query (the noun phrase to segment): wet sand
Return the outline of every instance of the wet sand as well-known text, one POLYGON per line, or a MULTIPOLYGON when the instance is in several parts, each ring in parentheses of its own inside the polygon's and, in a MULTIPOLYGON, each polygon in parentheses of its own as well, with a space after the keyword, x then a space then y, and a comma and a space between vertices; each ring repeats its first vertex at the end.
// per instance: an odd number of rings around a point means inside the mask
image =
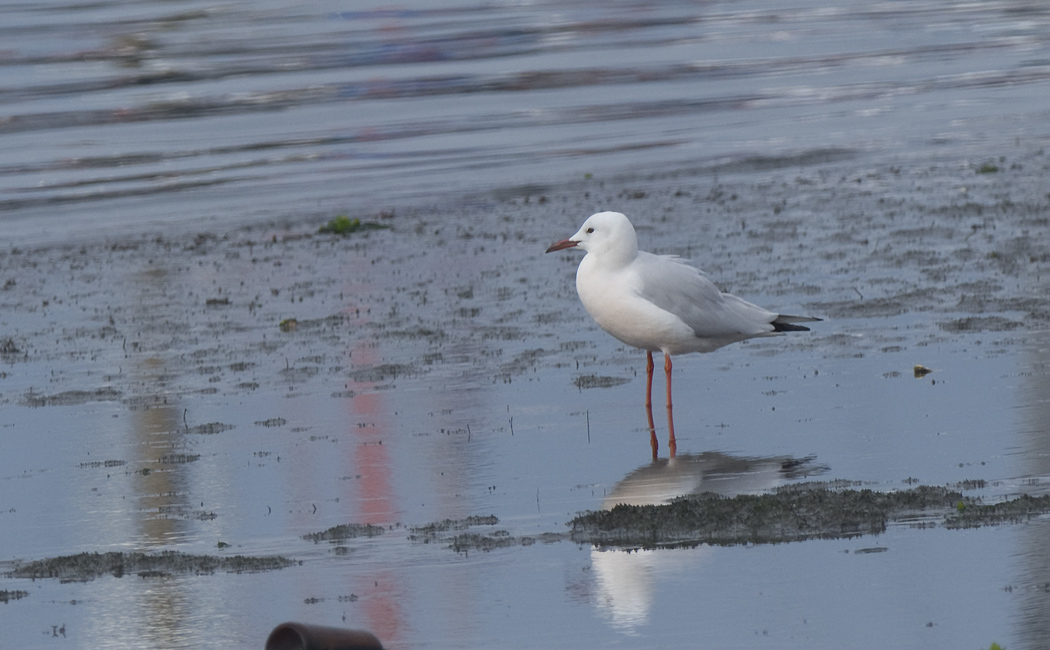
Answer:
MULTIPOLYGON (((815 458, 812 474, 884 492, 922 485, 963 487, 970 506, 1044 493, 1050 477, 1045 424, 1037 425, 1030 448, 1006 462, 979 417, 965 412, 975 399, 1015 385, 994 364, 1035 350, 1024 373, 1045 385, 1050 211, 1046 152, 1019 147, 974 160, 873 161, 849 150, 747 159, 666 175, 571 179, 560 187, 511 188, 475 198, 455 211, 394 208, 350 216, 389 227, 343 235, 318 233, 325 221, 258 225, 228 231, 148 232, 0 251, 0 400, 6 451, 0 465, 5 607, 33 611, 18 628, 34 640, 57 626, 82 640, 100 638, 80 616, 105 616, 109 587, 44 587, 15 571, 30 562, 85 553, 182 551, 204 557, 281 556, 296 563, 251 586, 254 596, 228 606, 232 614, 256 612, 226 640, 260 648, 269 624, 322 612, 317 622, 370 628, 393 647, 417 647, 443 625, 407 615, 401 627, 374 608, 404 608, 413 565, 454 566, 485 550, 490 563, 545 567, 554 545, 583 550, 566 540, 574 514, 598 510, 631 468, 649 465, 641 402, 641 356, 599 332, 577 303, 572 280, 578 256, 541 254, 597 209, 623 210, 637 223, 642 248, 692 258, 724 289, 783 312, 823 317, 810 334, 749 342, 677 365, 679 453, 728 452, 735 458, 815 458), (836 428, 841 413, 863 419, 880 434, 867 451, 842 446, 868 437, 836 428), (858 369, 897 397, 837 392, 858 369), (323 575, 332 571, 353 573, 352 589, 328 586, 323 575), (43 606, 87 597, 92 605, 43 606), (917 362, 934 372, 913 377, 917 362)), ((777 484, 808 479, 751 468, 724 471, 743 484, 717 492, 765 493, 777 484)), ((218 624, 198 613, 167 621, 188 643, 218 624)), ((226 590, 201 583, 246 579, 221 573, 193 576, 197 602, 226 590)), ((992 536, 1047 524, 1037 516, 991 529, 992 536)), ((449 631, 448 647, 492 639, 449 631)), ((932 551, 954 543, 932 533, 916 542, 932 551)), ((948 513, 963 497, 953 491, 937 505, 948 513)), ((1039 391, 1017 400, 1039 407, 1039 391)), ((885 525, 847 532, 884 533, 885 525)))

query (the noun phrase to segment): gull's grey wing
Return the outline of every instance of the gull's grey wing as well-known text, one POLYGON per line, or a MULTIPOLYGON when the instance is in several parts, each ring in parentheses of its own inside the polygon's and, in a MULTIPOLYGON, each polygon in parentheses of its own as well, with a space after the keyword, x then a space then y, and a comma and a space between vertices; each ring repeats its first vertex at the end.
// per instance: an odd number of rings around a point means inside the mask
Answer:
POLYGON ((731 294, 724 294, 701 272, 678 258, 639 252, 637 262, 639 285, 637 289, 638 295, 662 309, 675 315, 688 325, 700 338, 739 338, 772 332, 775 328, 770 324, 778 315, 731 294))

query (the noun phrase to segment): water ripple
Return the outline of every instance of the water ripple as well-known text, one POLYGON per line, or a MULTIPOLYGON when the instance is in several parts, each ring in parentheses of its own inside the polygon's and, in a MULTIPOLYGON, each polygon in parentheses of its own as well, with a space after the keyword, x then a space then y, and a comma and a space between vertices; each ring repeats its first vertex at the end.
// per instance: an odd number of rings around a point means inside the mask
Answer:
POLYGON ((377 209, 439 192, 448 197, 522 182, 556 182, 593 173, 692 166, 727 157, 794 154, 817 148, 908 153, 924 147, 987 147, 990 143, 1046 137, 1045 97, 1050 76, 1050 10, 1035 2, 841 4, 833 8, 805 4, 587 3, 405 5, 399 8, 349 11, 335 3, 225 5, 138 3, 133 10, 116 0, 84 4, 56 1, 7 5, 1 10, 0 91, 0 216, 16 231, 33 230, 55 205, 76 206, 78 220, 91 226, 126 226, 144 207, 119 200, 181 193, 182 205, 161 202, 148 207, 158 222, 255 214, 264 195, 268 214, 293 215, 305 200, 322 209, 377 209))

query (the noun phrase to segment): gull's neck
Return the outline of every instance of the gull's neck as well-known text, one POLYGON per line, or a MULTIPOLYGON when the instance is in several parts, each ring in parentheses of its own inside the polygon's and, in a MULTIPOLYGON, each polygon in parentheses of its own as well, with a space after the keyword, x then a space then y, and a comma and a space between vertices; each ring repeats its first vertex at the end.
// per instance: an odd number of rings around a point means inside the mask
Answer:
POLYGON ((594 265, 611 269, 617 269, 625 267, 633 262, 638 255, 637 239, 635 233, 631 231, 618 238, 614 241, 607 242, 606 246, 599 251, 590 252, 594 265))

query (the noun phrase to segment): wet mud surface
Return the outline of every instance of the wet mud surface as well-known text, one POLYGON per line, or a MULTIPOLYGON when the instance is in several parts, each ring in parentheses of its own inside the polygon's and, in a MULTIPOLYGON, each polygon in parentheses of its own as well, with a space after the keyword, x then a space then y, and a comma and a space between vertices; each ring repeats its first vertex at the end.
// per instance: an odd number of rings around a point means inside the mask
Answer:
MULTIPOLYGON (((972 386, 974 396, 1047 372, 1039 353, 1024 368, 969 376, 951 365, 964 358, 988 363, 1043 346, 1050 305, 1047 176, 1050 160, 1043 150, 1017 150, 994 155, 995 173, 973 160, 873 163, 859 153, 755 159, 663 175, 609 178, 489 196, 453 214, 419 210, 355 215, 390 227, 341 235, 318 232, 319 223, 274 223, 224 232, 164 233, 0 250, 0 395, 4 432, 38 436, 13 448, 0 477, 12 494, 2 509, 4 607, 26 606, 44 581, 105 591, 133 576, 152 584, 187 581, 209 594, 208 581, 353 574, 337 585, 309 579, 292 600, 301 617, 324 611, 399 642, 398 629, 369 616, 368 603, 392 603, 382 585, 405 580, 388 567, 431 567, 496 557, 523 567, 591 549, 586 590, 610 590, 612 548, 672 553, 716 547, 798 547, 860 536, 886 540, 915 529, 932 548, 955 543, 936 535, 961 528, 1001 535, 1044 525, 1047 511, 1046 448, 1032 446, 1033 470, 1003 469, 1003 451, 973 450, 972 441, 947 404, 929 412, 873 401, 876 435, 891 440, 963 440, 929 453, 951 458, 927 476, 872 452, 842 452, 836 445, 869 439, 826 425, 825 400, 837 411, 867 408, 835 391, 858 366, 899 403, 935 403, 956 385, 972 386), (596 206, 621 209, 635 220, 643 248, 692 258, 723 288, 771 307, 825 318, 806 336, 776 337, 679 365, 685 392, 705 399, 679 399, 680 455, 651 461, 641 410, 641 357, 598 332, 577 303, 572 281, 578 257, 541 254, 549 243, 572 232, 596 206), (736 377, 749 399, 705 397, 736 377), (51 538, 32 532, 40 525, 60 527, 51 538), (97 518, 126 523, 99 528, 97 518)), ((592 595, 575 600, 614 620, 611 630, 636 629, 639 620, 592 595)), ((85 595, 49 596, 65 603, 85 595)))
MULTIPOLYGON (((994 174, 970 160, 881 166, 805 157, 751 160, 652 178, 594 180, 567 194, 531 193, 466 207, 456 216, 413 212, 384 219, 391 229, 345 236, 316 233, 316 225, 269 227, 180 237, 147 236, 38 248, 13 247, 0 252, 2 361, 8 366, 0 402, 41 408, 116 401, 132 408, 147 408, 185 394, 236 396, 275 384, 305 387, 339 378, 382 386, 425 376, 472 381, 482 376, 505 383, 574 358, 595 360, 595 329, 572 306, 575 256, 544 257, 536 252, 599 206, 619 206, 639 223, 641 246, 694 259, 724 290, 820 315, 831 322, 811 336, 780 339, 766 350, 803 349, 848 355, 901 346, 899 333, 875 328, 858 339, 834 323, 909 316, 921 322, 922 345, 951 340, 959 334, 983 333, 1004 343, 1050 323, 1050 298, 1041 290, 1050 256, 1050 239, 1039 236, 1050 224, 1050 197, 1043 182, 1050 165, 1042 149, 998 156, 994 174), (397 357, 370 364, 345 353, 358 342, 394 343, 397 357), (760 181, 738 180, 726 169, 740 168, 746 177, 766 169, 760 181), (33 372, 34 364, 49 364, 46 382, 33 372), (86 367, 104 357, 105 372, 93 372, 86 367)), ((574 373, 573 385, 582 390, 613 388, 627 378, 592 371, 574 373)), ((198 434, 220 433, 228 423, 190 423, 198 434)), ((345 386, 332 397, 353 397, 345 386)))
MULTIPOLYGON (((892 331, 875 331, 860 341, 836 330, 835 321, 918 315, 925 321, 924 344, 962 333, 987 333, 1001 340, 1050 323, 1050 299, 1040 287, 1050 258, 1050 239, 1039 236, 1050 224, 1050 196, 1042 182, 1050 168, 1045 152, 1018 150, 984 161, 956 160, 916 165, 867 165, 859 155, 814 155, 753 159, 652 178, 593 180, 566 194, 547 194, 541 189, 470 207, 454 217, 418 212, 382 216, 389 230, 344 236, 320 234, 313 225, 178 236, 145 236, 40 248, 12 247, 0 253, 3 361, 9 367, 1 400, 39 408, 113 401, 144 409, 182 394, 240 394, 258 389, 263 382, 305 386, 340 376, 359 382, 393 385, 402 377, 487 375, 505 382, 563 361, 566 352, 585 359, 594 348, 594 329, 572 307, 571 273, 577 257, 543 258, 536 252, 588 214, 592 206, 619 206, 638 222, 642 246, 695 259, 723 289, 807 310, 833 322, 811 337, 779 340, 776 347, 819 349, 823 354, 894 345, 901 338, 892 331), (346 357, 345 349, 362 340, 396 341, 400 357, 371 365, 346 357), (12 370, 48 363, 47 382, 18 381, 35 375, 12 370), (118 364, 92 374, 85 366, 103 356, 118 364), (141 373, 161 358, 164 364, 145 382, 141 373), (749 178, 762 170, 761 181, 734 181, 734 169, 749 178), (277 327, 288 318, 297 322, 292 332, 277 327), (285 365, 277 372, 259 372, 277 361, 285 365), (580 334, 566 336, 567 323, 580 334)), ((572 380, 579 389, 614 387, 625 378, 580 372, 572 380)), ((227 424, 194 424, 197 434, 220 433, 227 424)))

